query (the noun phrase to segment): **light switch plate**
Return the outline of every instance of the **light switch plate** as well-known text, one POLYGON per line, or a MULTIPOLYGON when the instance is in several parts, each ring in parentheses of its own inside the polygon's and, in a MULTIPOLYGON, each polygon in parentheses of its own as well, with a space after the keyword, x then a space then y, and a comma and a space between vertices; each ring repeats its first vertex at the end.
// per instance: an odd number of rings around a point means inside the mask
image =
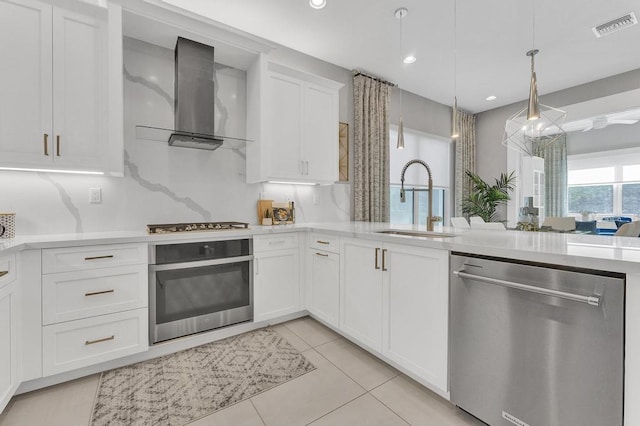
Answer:
POLYGON ((89 202, 92 204, 100 204, 102 201, 102 197, 101 188, 89 188, 89 193, 90 197, 89 198, 89 202))

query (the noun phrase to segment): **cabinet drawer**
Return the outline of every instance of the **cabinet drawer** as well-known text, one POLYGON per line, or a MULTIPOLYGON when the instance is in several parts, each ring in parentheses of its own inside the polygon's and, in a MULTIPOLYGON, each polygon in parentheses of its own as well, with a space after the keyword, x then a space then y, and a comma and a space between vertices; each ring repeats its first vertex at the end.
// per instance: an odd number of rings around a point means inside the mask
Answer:
POLYGON ((298 233, 287 233, 283 234, 271 235, 266 236, 260 235, 254 236, 253 244, 254 252, 255 253, 274 250, 294 248, 298 248, 298 233))
POLYGON ((146 308, 74 321, 67 322, 43 327, 43 375, 47 376, 111 360, 144 351, 148 349, 148 312, 146 308))
POLYGON ((15 280, 16 274, 16 255, 9 255, 7 256, 0 257, 0 289, 6 285, 15 280))
POLYGON ((148 264, 148 249, 146 244, 117 244, 115 245, 107 245, 63 248, 55 249, 44 249, 42 252, 42 264, 43 274, 73 271, 77 271, 117 266, 144 264, 148 264))
POLYGON ((339 253, 339 237, 316 233, 311 233, 309 236, 309 247, 319 250, 328 251, 334 253, 339 253))
POLYGON ((129 266, 43 275, 42 287, 43 303, 42 308, 44 325, 145 307, 148 305, 148 265, 133 265, 129 266))

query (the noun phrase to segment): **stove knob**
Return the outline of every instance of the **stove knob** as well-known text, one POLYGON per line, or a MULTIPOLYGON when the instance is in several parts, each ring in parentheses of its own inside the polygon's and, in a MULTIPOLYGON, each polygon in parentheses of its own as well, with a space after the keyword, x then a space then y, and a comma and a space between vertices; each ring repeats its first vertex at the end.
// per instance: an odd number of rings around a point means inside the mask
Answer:
POLYGON ((189 231, 191 230, 191 226, 190 225, 186 225, 185 230, 185 231, 189 231))
POLYGON ((216 224, 215 227, 217 229, 221 229, 221 225, 220 224, 216 224))
POLYGON ((214 227, 212 223, 209 223, 207 227, 210 229, 214 229, 214 227))
POLYGON ((201 224, 200 227, 200 229, 206 229, 206 225, 205 224, 201 224))

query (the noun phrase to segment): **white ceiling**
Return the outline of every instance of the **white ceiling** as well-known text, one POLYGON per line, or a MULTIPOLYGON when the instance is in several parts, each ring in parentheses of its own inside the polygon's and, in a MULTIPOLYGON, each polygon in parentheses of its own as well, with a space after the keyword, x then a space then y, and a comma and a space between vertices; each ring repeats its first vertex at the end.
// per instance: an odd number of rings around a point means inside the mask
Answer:
MULTIPOLYGON (((457 92, 459 107, 473 113, 527 99, 530 62, 524 53, 533 46, 533 5, 535 5, 535 47, 541 51, 535 59, 540 95, 628 71, 640 68, 640 24, 598 40, 590 28, 633 11, 640 17, 640 2, 636 0, 589 1, 577 0, 536 0, 532 3, 524 0, 457 0, 457 92), (484 99, 490 94, 499 98, 491 103, 484 99)), ((169 3, 348 69, 360 68, 397 83, 406 90, 448 105, 452 104, 454 92, 454 0, 328 0, 325 9, 317 10, 310 8, 307 0, 164 0, 169 3), (393 12, 399 7, 407 7, 410 13, 402 22, 404 52, 414 54, 418 59, 413 65, 402 64, 400 49, 400 25, 393 12)))

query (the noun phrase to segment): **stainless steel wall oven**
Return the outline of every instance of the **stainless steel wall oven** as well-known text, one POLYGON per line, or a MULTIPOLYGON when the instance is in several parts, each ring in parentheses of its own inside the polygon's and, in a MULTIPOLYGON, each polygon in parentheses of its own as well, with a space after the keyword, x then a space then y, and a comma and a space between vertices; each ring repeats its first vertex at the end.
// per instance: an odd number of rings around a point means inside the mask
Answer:
POLYGON ((224 326, 253 320, 253 270, 252 239, 241 239, 172 244, 150 245, 149 287, 150 307, 150 342, 155 343, 224 326))

